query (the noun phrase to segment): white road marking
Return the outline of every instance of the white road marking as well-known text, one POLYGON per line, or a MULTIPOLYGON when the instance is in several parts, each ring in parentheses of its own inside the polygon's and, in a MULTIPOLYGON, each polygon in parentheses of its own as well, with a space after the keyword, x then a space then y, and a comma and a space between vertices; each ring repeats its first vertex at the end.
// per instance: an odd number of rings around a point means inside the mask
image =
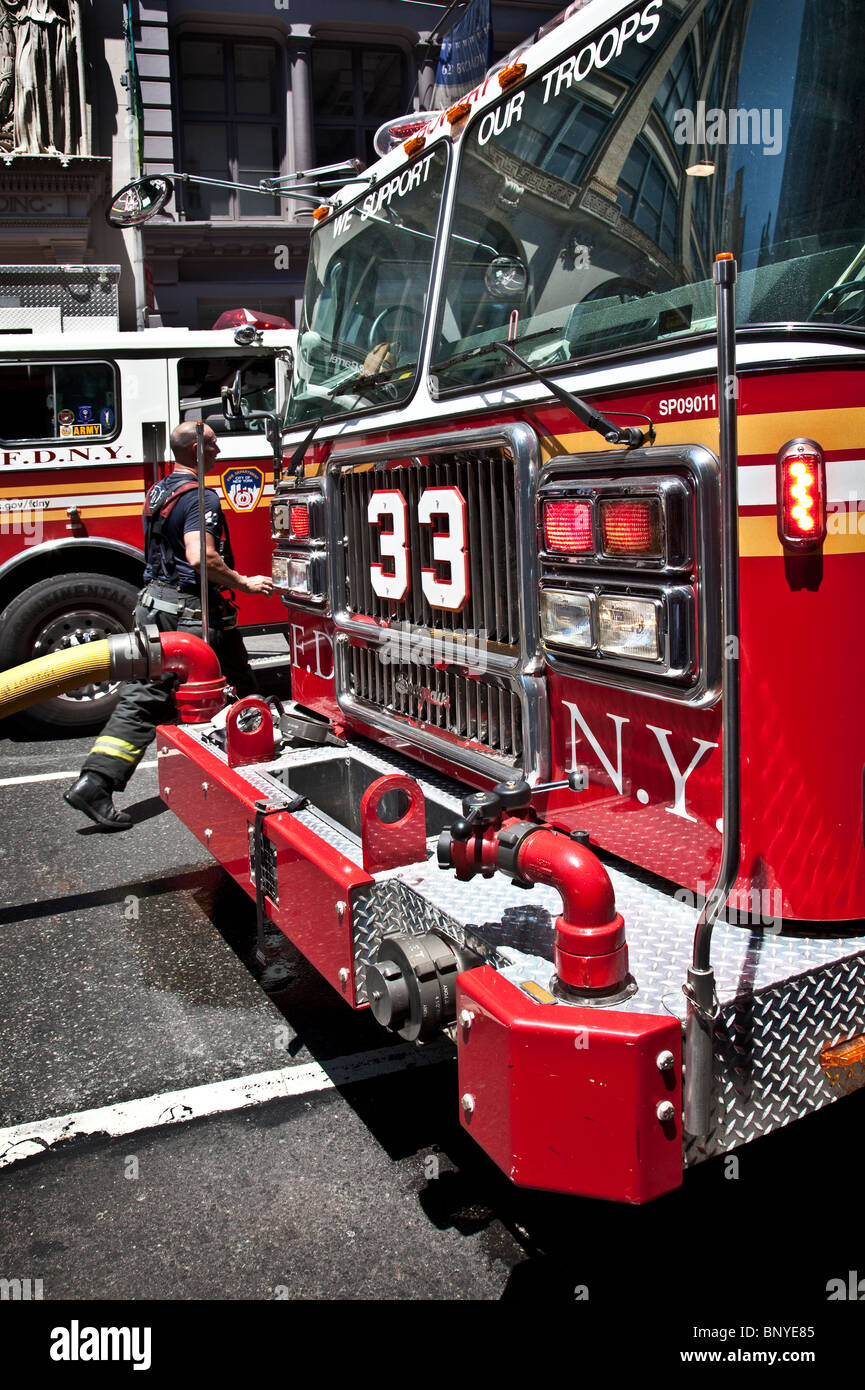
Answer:
MULTIPOLYGON (((7 786, 68 779, 76 780, 80 775, 80 768, 70 771, 61 771, 31 775, 24 775, 0 779, 0 786, 7 786)), ((141 762, 138 769, 147 768, 155 768, 159 763, 155 760, 141 762)))
POLYGON ((410 1064, 431 1065, 453 1057, 453 1049, 443 1040, 416 1050, 411 1044, 340 1057, 323 1066, 314 1062, 212 1083, 55 1117, 26 1122, 0 1130, 0 1168, 48 1150, 65 1141, 90 1135, 121 1136, 217 1114, 227 1113, 285 1097, 304 1095, 405 1070, 410 1064))

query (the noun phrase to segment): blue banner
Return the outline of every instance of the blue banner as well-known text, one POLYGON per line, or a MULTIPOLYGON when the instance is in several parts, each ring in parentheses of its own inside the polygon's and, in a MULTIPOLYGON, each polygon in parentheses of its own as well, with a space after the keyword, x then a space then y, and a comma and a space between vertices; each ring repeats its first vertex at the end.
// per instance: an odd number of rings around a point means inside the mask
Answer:
POLYGON ((490 0, 471 0, 466 12, 443 40, 437 68, 431 104, 432 109, 445 109, 480 83, 493 61, 493 37, 490 0))

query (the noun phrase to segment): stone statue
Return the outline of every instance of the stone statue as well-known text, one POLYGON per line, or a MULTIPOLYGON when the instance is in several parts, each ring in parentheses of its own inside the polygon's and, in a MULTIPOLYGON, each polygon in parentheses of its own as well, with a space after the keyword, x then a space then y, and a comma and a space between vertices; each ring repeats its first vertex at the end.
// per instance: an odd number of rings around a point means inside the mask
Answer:
MULTIPOLYGON (((75 18, 75 0, 0 0, 0 11, 4 12, 6 26, 15 36, 13 99, 13 153, 76 154, 80 152, 82 114, 75 18)), ((0 115, 2 111, 2 50, 0 46, 0 115)))
POLYGON ((11 148, 13 137, 13 111, 15 47, 15 27, 4 5, 0 0, 0 149, 11 148))

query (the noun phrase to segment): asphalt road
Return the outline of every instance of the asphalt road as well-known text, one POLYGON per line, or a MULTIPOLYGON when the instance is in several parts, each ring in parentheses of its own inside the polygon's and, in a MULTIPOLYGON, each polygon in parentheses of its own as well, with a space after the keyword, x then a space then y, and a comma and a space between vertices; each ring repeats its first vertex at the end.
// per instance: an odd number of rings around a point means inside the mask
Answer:
MULTIPOLYGON (((258 981, 253 907, 158 799, 156 767, 143 767, 120 800, 137 822, 128 834, 100 835, 61 800, 91 740, 32 741, 6 732, 0 745, 0 888, 0 1059, 7 1166, 0 1171, 0 1279, 39 1279, 42 1300, 454 1300, 566 1302, 575 1328, 639 1316, 655 1327, 668 1354, 690 1346, 695 1315, 708 1326, 768 1321, 820 1325, 843 1305, 827 1303, 827 1281, 865 1272, 860 1190, 865 1096, 862 1092, 740 1152, 738 1177, 719 1159, 687 1173, 681 1191, 641 1209, 516 1190, 458 1126, 455 1059, 445 1044, 424 1059, 382 1033, 368 1015, 354 1015, 286 941, 270 954, 283 986, 267 993, 258 981), (49 1117, 80 1116, 65 1139, 47 1125, 45 1142, 9 1141, 9 1126, 36 1126, 49 1117), (208 1112, 174 1125, 189 1092, 210 1096, 208 1112), (270 1099, 248 1079, 277 1074, 283 1092, 270 1099), (104 1106, 114 1118, 105 1130, 85 1116, 104 1106)), ((823 1362, 846 1338, 847 1322, 817 1338, 823 1362)))

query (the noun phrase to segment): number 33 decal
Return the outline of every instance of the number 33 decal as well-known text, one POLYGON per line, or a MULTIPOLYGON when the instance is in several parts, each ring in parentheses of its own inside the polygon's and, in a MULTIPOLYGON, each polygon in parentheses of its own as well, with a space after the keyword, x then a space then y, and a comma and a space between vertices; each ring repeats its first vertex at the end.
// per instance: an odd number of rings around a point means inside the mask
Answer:
MULTIPOLYGON (((417 509, 418 524, 432 527, 432 550, 434 566, 422 570, 422 592, 432 608, 456 612, 464 606, 469 593, 466 504, 461 492, 455 486, 424 489, 420 496, 417 509), (446 529, 433 523, 437 517, 446 521, 446 529), (444 576, 439 572, 446 565, 450 573, 444 576)), ((411 585, 408 539, 408 508, 402 493, 394 489, 374 491, 368 505, 367 514, 370 525, 378 527, 380 560, 369 565, 372 587, 378 597, 394 601, 405 600, 411 585), (382 562, 388 562, 387 572, 382 562)))

